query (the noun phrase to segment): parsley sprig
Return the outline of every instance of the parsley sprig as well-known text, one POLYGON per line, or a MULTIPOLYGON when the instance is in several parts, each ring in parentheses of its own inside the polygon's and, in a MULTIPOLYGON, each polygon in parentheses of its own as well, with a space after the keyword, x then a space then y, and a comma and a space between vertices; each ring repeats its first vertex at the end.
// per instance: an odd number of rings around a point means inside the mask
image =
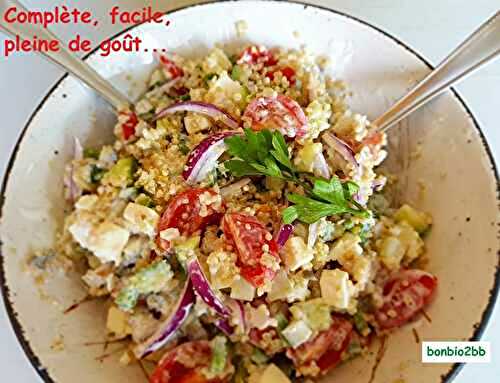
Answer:
POLYGON ((245 129, 245 135, 235 135, 225 139, 229 154, 235 158, 229 160, 224 163, 225 168, 237 177, 250 176, 264 176, 275 177, 302 185, 307 195, 305 196, 293 193, 287 195, 288 199, 293 205, 285 209, 282 213, 284 223, 290 223, 297 219, 308 224, 315 222, 323 217, 347 213, 360 216, 367 216, 368 212, 353 199, 359 189, 358 185, 351 181, 343 182, 335 175, 329 180, 307 176, 312 186, 306 181, 299 178, 299 172, 292 163, 286 142, 281 132, 265 130, 255 132, 250 129, 245 129))
POLYGON ((314 179, 314 185, 309 197, 292 193, 287 195, 287 199, 295 204, 285 209, 282 213, 284 223, 290 223, 297 219, 305 223, 311 224, 324 217, 347 213, 360 216, 367 216, 368 212, 354 200, 354 195, 358 192, 359 188, 354 182, 350 181, 342 183, 337 176, 333 176, 329 181, 321 179, 314 179))
POLYGON ((236 135, 226 138, 225 142, 228 148, 228 154, 238 158, 226 161, 224 165, 235 177, 262 175, 298 182, 297 172, 291 161, 287 146, 283 135, 277 131, 272 132, 268 130, 263 130, 259 132, 255 132, 250 129, 245 129, 245 136, 236 135))

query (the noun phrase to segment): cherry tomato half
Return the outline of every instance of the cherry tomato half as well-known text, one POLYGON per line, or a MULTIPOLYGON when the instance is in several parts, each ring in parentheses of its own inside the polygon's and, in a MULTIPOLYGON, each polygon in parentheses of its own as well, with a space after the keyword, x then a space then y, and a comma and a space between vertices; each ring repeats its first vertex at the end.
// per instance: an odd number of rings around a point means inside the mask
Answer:
MULTIPOLYGON (((169 228, 177 228, 181 235, 188 236, 192 235, 204 229, 211 224, 217 224, 221 219, 224 207, 218 198, 217 202, 206 204, 202 204, 202 199, 208 199, 203 197, 204 195, 208 197, 217 195, 217 193, 211 189, 205 188, 189 189, 177 195, 170 201, 159 222, 158 227, 158 233, 169 228)), ((158 245, 164 250, 168 250, 170 246, 169 242, 163 239, 158 235, 158 245)))
POLYGON ((281 339, 279 334, 276 328, 272 327, 269 327, 262 330, 256 328, 252 328, 249 332, 249 338, 251 343, 255 346, 265 351, 266 355, 272 355, 285 350, 285 343, 281 339))
POLYGON ((209 379, 201 372, 202 368, 206 367, 210 364, 212 355, 212 350, 208 341, 194 341, 192 342, 184 343, 167 352, 160 362, 150 378, 150 383, 224 383, 228 381, 230 376, 209 379))
POLYGON ((236 248, 241 275, 249 282, 256 287, 263 285, 266 280, 272 280, 276 274, 276 271, 260 263, 261 258, 265 252, 279 260, 278 249, 277 245, 272 236, 262 223, 252 216, 238 213, 229 213, 224 216, 223 221, 223 231, 227 242, 236 248))
POLYGON ((243 50, 239 56, 237 63, 240 64, 246 63, 251 65, 254 64, 261 64, 264 66, 271 66, 276 64, 277 60, 272 53, 264 47, 260 46, 252 45, 243 50))
POLYGON ((267 128, 279 130, 282 134, 291 137, 303 137, 307 131, 307 119, 302 109, 298 103, 287 96, 279 95, 276 98, 272 97, 259 97, 253 100, 247 107, 243 116, 250 120, 252 125, 252 129, 258 131, 267 128))
POLYGON ((288 81, 291 86, 295 85, 296 79, 296 74, 294 69, 290 67, 287 66, 282 68, 277 68, 276 70, 272 70, 266 73, 266 77, 268 77, 272 82, 274 79, 275 73, 279 71, 280 71, 285 78, 287 78, 288 81))
POLYGON ((124 140, 128 140, 131 136, 135 134, 135 128, 139 122, 137 117, 135 113, 131 112, 120 112, 120 114, 128 116, 128 119, 123 123, 122 124, 122 132, 124 140))
POLYGON ((416 315, 425 305, 429 303, 437 286, 437 278, 431 274, 421 270, 404 270, 399 272, 387 281, 383 289, 383 306, 374 314, 378 324, 381 329, 388 329, 398 327, 406 323, 416 315))
POLYGON ((338 316, 332 316, 332 324, 329 329, 321 332, 313 339, 303 344, 296 349, 287 349, 287 355, 294 363, 296 367, 306 366, 313 362, 320 368, 322 375, 340 363, 342 354, 346 349, 350 342, 353 330, 352 324, 345 318, 338 316))
POLYGON ((166 56, 164 55, 159 55, 159 59, 162 66, 168 74, 169 76, 169 80, 172 80, 183 76, 184 74, 183 70, 173 61, 166 56))

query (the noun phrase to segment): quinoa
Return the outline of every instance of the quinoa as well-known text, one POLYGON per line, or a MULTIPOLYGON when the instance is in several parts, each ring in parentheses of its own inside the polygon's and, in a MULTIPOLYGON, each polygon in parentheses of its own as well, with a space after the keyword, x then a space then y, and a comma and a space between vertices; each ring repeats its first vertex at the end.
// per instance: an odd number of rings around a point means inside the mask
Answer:
MULTIPOLYGON (((391 207, 382 190, 391 175, 379 174, 378 167, 387 156, 385 135, 376 133, 367 117, 350 109, 346 102, 347 86, 339 79, 327 76, 328 57, 318 57, 306 49, 269 48, 253 45, 228 53, 220 45, 202 57, 162 56, 148 83, 149 89, 133 108, 120 110, 114 130, 115 143, 99 148, 82 148, 65 169, 65 192, 69 207, 55 251, 83 267, 82 280, 89 296, 101 297, 109 307, 108 332, 121 334, 135 353, 122 357, 124 363, 133 363, 144 355, 141 350, 152 342, 159 355, 171 356, 186 369, 198 369, 208 377, 228 377, 242 368, 251 381, 267 371, 270 356, 280 353, 298 376, 316 378, 327 372, 316 362, 333 345, 342 357, 335 364, 349 357, 349 338, 367 342, 372 333, 379 334, 411 318, 401 318, 401 310, 390 300, 399 294, 407 310, 419 311, 413 295, 404 293, 428 273, 413 268, 426 257, 423 236, 433 222, 430 216, 408 205, 391 207), (291 206, 291 193, 303 198, 320 198, 323 205, 337 201, 313 194, 316 180, 337 179, 341 188, 356 184, 356 193, 348 197, 342 192, 350 208, 311 222, 296 220, 290 238, 280 239, 285 209, 291 206), (262 165, 241 177, 230 167, 231 161, 241 160, 228 143, 243 136, 243 128, 257 135, 271 134, 273 151, 277 151, 274 132, 279 132, 285 146, 277 168, 296 167, 290 176, 262 173, 262 165), (188 315, 168 341, 153 339, 160 325, 170 320, 181 299, 193 285, 198 297, 184 307, 188 315), (332 135, 353 153, 350 159, 330 143, 332 135), (192 277, 194 261, 199 275, 210 287, 202 287, 192 277), (310 356, 303 360, 292 355, 298 347, 310 356), (225 132, 223 146, 214 137, 225 132), (165 108, 175 105, 177 113, 165 108), (221 341, 221 328, 227 339, 221 341)), ((240 36, 248 27, 243 20, 234 25, 240 36)), ((414 290, 427 293, 428 286, 418 285, 414 290)), ((275 153, 260 153, 254 161, 275 153)), ((38 261, 39 268, 45 268, 45 258, 38 261)))

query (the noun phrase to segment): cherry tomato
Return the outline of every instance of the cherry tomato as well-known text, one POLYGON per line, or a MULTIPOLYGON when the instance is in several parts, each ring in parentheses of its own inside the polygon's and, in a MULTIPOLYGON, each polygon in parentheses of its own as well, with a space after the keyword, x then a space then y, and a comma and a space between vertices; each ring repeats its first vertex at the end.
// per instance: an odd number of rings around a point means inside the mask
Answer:
POLYGON ((273 355, 284 350, 285 346, 284 342, 282 341, 278 332, 276 328, 272 327, 269 327, 262 330, 256 328, 252 328, 249 333, 249 338, 251 343, 255 346, 265 351, 266 355, 273 355))
POLYGON ((249 282, 256 287, 263 285, 266 280, 268 281, 273 279, 277 271, 270 268, 260 263, 260 260, 265 251, 279 261, 278 251, 278 247, 272 236, 262 223, 252 216, 238 213, 229 213, 224 216, 223 223, 223 231, 227 242, 236 248, 241 275, 249 282))
POLYGON ((349 345, 353 331, 353 325, 346 319, 339 316, 332 316, 332 324, 329 329, 321 332, 313 339, 303 344, 296 349, 287 349, 287 355, 294 363, 296 367, 306 366, 314 362, 320 369, 322 375, 340 363, 342 354, 349 345))
MULTIPOLYGON (((218 194, 211 189, 204 188, 198 189, 189 189, 177 195, 170 201, 159 222, 158 227, 158 233, 169 228, 177 228, 181 235, 188 236, 192 235, 211 224, 217 224, 221 219, 224 207, 220 201, 206 205, 201 203, 200 197, 203 199, 202 195, 215 196, 218 194)), ((169 242, 160 238, 158 234, 157 244, 164 250, 168 250, 170 246, 169 242)))
POLYGON ((160 55, 159 58, 160 62, 162 66, 170 76, 169 80, 172 80, 179 77, 182 77, 184 74, 183 70, 174 62, 166 56, 164 55, 160 55))
POLYGON ((307 130, 307 119, 302 109, 298 103, 287 96, 279 95, 276 98, 272 97, 259 97, 253 100, 247 107, 243 116, 250 120, 252 125, 252 129, 258 131, 267 128, 279 130, 282 134, 291 137, 300 137, 304 136, 307 130))
POLYGON ((262 64, 265 66, 271 66, 276 64, 277 60, 271 52, 262 46, 258 46, 252 45, 243 50, 240 55, 237 61, 238 64, 244 64, 242 63, 251 64, 262 64))
POLYGON ((290 67, 286 66, 288 67, 279 68, 275 70, 270 71, 266 73, 266 77, 267 77, 272 81, 274 80, 275 72, 280 71, 284 77, 286 77, 288 81, 291 86, 295 85, 296 79, 296 74, 294 69, 290 67))
POLYGON ((437 278, 431 274, 421 270, 404 270, 399 272, 387 281, 383 289, 383 306, 374 314, 378 324, 381 329, 388 329, 401 326, 414 317, 425 305, 429 303, 437 286, 437 278))
POLYGON ((150 383, 223 383, 228 381, 231 376, 219 377, 209 379, 201 372, 202 368, 209 366, 212 355, 212 350, 208 341, 194 341, 192 342, 184 343, 167 352, 160 362, 150 378, 150 383))
POLYGON ((135 134, 135 127, 136 127, 138 123, 138 119, 135 113, 131 112, 120 112, 120 114, 129 116, 128 117, 128 118, 122 125, 122 131, 124 140, 128 140, 131 136, 135 134))

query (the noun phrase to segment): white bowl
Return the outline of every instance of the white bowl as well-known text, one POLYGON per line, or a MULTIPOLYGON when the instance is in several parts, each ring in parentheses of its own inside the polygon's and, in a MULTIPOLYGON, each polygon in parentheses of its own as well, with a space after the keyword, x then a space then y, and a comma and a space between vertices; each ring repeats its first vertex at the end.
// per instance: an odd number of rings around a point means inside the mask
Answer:
MULTIPOLYGON (((476 122, 459 96, 451 90, 414 114, 391 132, 390 156, 386 166, 400 174, 401 198, 433 214, 435 224, 427 241, 430 258, 429 270, 439 277, 438 297, 427 311, 433 323, 420 319, 395 332, 388 340, 387 349, 372 382, 393 382, 402 377, 406 383, 450 381, 460 369, 459 365, 444 364, 424 365, 412 329, 416 328, 421 340, 478 340, 491 313, 499 288, 497 223, 498 219, 498 178, 490 152, 476 122), (422 154, 416 158, 411 155, 419 146, 422 154)), ((64 316, 63 310, 85 295, 77 275, 56 277, 42 285, 36 284, 23 267, 24 260, 33 250, 50 246, 63 216, 62 177, 64 164, 70 157, 72 137, 77 135, 84 143, 98 144, 110 139, 113 116, 100 99, 73 78, 65 76, 50 92, 31 117, 13 154, 2 189, 1 251, 4 258, 0 268, 4 298, 13 326, 26 353, 45 382, 144 382, 144 376, 137 366, 124 367, 117 363, 119 352, 102 362, 95 361, 103 353, 102 346, 83 346, 85 342, 104 339, 104 313, 99 302, 91 302, 64 316), (62 352, 54 344, 61 340, 65 347, 62 352)), ((238 46, 250 41, 273 46, 296 47, 305 43, 313 52, 330 56, 333 63, 331 70, 337 77, 346 81, 353 93, 349 105, 374 119, 430 70, 430 65, 401 42, 372 26, 348 16, 328 10, 296 3, 278 2, 224 2, 183 8, 169 14, 171 25, 144 24, 127 31, 142 38, 149 47, 165 48, 185 54, 203 54, 216 42, 238 46), (243 39, 236 36, 235 22, 243 19, 248 22, 248 31, 243 39)), ((91 65, 121 88, 131 90, 136 96, 142 89, 125 78, 130 75, 139 84, 151 68, 151 53, 118 53, 106 58, 94 53, 87 59, 91 65)), ((373 353, 340 366, 325 380, 340 383, 368 382, 374 365, 377 344, 373 353)))

